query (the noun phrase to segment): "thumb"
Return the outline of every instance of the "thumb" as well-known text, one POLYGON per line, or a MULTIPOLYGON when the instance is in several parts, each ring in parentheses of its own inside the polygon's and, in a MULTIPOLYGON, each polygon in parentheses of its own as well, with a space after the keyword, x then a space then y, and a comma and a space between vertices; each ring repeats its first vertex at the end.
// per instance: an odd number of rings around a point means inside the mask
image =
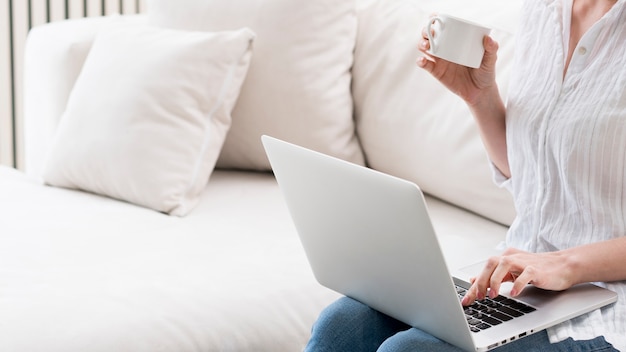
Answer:
POLYGON ((497 52, 499 47, 498 43, 488 36, 484 37, 483 44, 485 51, 481 65, 481 67, 492 70, 495 69, 497 58, 497 52))

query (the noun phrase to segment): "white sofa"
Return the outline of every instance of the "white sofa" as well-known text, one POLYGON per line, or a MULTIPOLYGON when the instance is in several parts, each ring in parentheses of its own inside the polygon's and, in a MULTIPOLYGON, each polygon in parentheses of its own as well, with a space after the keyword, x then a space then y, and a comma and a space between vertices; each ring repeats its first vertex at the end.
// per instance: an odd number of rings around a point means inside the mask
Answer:
MULTIPOLYGON (((186 217, 171 216, 130 203, 87 192, 43 185, 40 175, 57 126, 95 34, 110 18, 95 18, 54 23, 32 30, 27 48, 25 106, 27 173, 1 166, 0 177, 0 351, 20 352, 49 351, 301 351, 319 311, 339 296, 318 284, 313 278, 279 190, 271 173, 263 170, 264 160, 256 158, 248 167, 220 161, 194 209, 186 217)), ((481 1, 361 0, 354 5, 355 33, 351 47, 349 92, 353 108, 354 133, 367 166, 417 182, 428 195, 429 210, 452 271, 496 253, 515 212, 507 192, 492 185, 490 167, 470 114, 464 104, 416 66, 418 32, 431 12, 442 11, 473 19, 494 27, 493 36, 501 43, 498 77, 504 97, 512 58, 517 2, 481 1)), ((278 122, 287 127, 269 132, 282 137, 306 145, 317 135, 315 130, 302 131, 287 121, 278 122)), ((229 145, 261 144, 256 138, 241 140, 246 134, 229 135, 229 145)), ((151 13, 127 20, 140 23, 151 21, 151 13)), ((233 112, 233 129, 242 127, 237 115, 233 112)), ((259 88, 258 94, 275 83, 272 79, 259 88)), ((263 17, 264 23, 272 23, 275 19, 263 17)), ((248 98, 256 93, 248 87, 248 98)))

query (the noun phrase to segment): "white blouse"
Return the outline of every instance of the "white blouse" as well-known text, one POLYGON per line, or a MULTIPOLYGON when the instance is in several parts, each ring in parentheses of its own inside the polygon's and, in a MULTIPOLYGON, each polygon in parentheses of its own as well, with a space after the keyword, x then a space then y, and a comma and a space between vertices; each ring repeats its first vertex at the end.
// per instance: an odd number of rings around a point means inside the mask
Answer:
MULTIPOLYGON (((525 2, 518 32, 515 68, 507 101, 507 133, 508 155, 512 178, 501 182, 513 195, 518 214, 507 235, 507 245, 529 251, 541 252, 558 250, 626 235, 626 0, 619 0, 608 13, 583 36, 575 50, 565 77, 563 75, 568 48, 572 6, 572 0, 531 0, 525 2)), ((626 352, 626 281, 600 284, 618 292, 618 303, 561 324, 548 330, 552 343, 572 336, 576 341, 603 336, 618 349, 626 352)))

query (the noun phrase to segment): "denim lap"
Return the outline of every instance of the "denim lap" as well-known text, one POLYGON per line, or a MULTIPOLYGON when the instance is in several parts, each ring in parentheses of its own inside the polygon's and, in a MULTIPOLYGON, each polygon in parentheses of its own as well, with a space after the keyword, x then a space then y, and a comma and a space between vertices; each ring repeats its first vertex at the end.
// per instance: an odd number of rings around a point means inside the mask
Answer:
MULTIPOLYGON (((312 329, 311 339, 305 348, 305 352, 340 352, 348 351, 355 352, 362 351, 395 352, 428 352, 432 351, 443 352, 458 352, 462 350, 416 328, 411 328, 407 325, 381 313, 351 298, 343 297, 333 303, 322 312, 312 329)), ((498 348, 493 352, 542 352, 546 351, 565 352, 586 352, 617 351, 601 337, 591 340, 575 341, 571 338, 555 344, 550 344, 547 333, 542 331, 498 348)))
MULTIPOLYGON (((603 337, 598 337, 592 340, 576 341, 570 338, 555 344, 550 343, 547 332, 543 330, 527 337, 492 350, 494 352, 583 352, 618 351, 605 341, 603 337)), ((458 352, 462 350, 436 338, 418 329, 412 328, 408 330, 400 332, 386 340, 377 351, 382 352, 413 352, 417 351, 426 352, 436 351, 447 352, 458 352)))

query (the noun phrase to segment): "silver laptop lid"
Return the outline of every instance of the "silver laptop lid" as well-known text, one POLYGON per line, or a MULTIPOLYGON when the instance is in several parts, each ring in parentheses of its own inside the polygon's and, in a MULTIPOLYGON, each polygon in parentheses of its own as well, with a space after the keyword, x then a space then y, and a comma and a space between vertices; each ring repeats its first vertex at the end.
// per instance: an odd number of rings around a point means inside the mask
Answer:
POLYGON ((449 272, 426 210, 426 205, 421 191, 415 184, 263 135, 262 140, 314 274, 319 283, 331 289, 360 301, 375 309, 467 350, 475 350, 472 338, 449 272))

